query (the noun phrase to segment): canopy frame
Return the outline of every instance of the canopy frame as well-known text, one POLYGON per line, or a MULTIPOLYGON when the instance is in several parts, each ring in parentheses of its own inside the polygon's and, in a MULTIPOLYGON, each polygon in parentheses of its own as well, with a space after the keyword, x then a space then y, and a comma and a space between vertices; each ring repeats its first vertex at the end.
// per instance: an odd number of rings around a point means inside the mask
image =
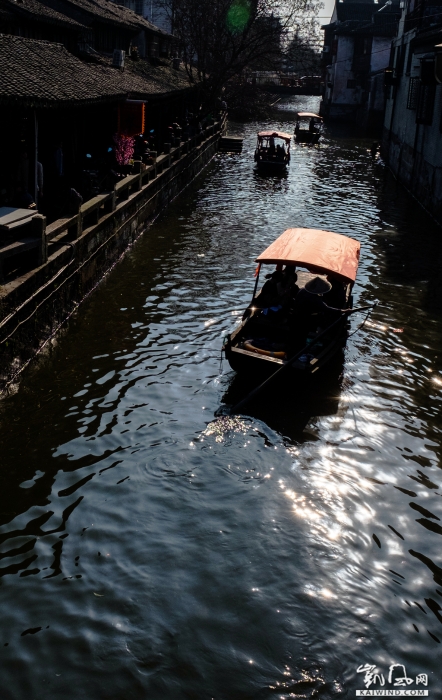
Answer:
POLYGON ((280 263, 305 267, 312 272, 320 274, 329 274, 353 285, 356 278, 360 253, 360 243, 356 240, 344 235, 317 229, 293 228, 287 230, 256 258, 256 262, 260 264, 276 264, 280 263))
POLYGON ((272 137, 275 138, 279 138, 283 140, 288 144, 290 143, 291 139, 291 135, 284 132, 273 131, 261 131, 263 132, 258 132, 258 141, 262 140, 264 138, 268 138, 272 137))
POLYGON ((302 118, 309 118, 309 119, 313 118, 319 120, 322 124, 323 120, 323 117, 317 114, 308 112, 298 112, 296 116, 297 119, 302 118))

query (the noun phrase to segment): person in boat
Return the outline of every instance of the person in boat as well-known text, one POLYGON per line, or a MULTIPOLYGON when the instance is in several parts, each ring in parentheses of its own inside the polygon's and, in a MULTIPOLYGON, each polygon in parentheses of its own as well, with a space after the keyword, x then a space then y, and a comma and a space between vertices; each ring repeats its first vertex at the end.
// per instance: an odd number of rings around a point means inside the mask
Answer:
POLYGON ((269 152, 271 155, 275 153, 275 141, 273 136, 270 136, 269 141, 269 152))
POLYGON ((339 313, 346 313, 350 309, 341 308, 337 308, 327 304, 323 299, 323 295, 328 293, 332 288, 332 284, 320 277, 315 277, 306 283, 305 287, 298 291, 294 304, 294 311, 297 317, 305 321, 309 321, 313 315, 317 315, 318 325, 327 317, 333 316, 339 313))
POLYGON ((299 289, 297 282, 298 277, 297 275, 295 266, 286 266, 284 273, 284 278, 283 283, 284 287, 282 293, 282 305, 285 317, 288 319, 293 315, 295 302, 299 289))
POLYGON ((309 131, 313 133, 316 133, 317 131, 317 126, 315 122, 315 120, 313 117, 310 119, 309 126, 309 131))
POLYGON ((281 287, 284 277, 283 278, 282 264, 278 263, 276 267, 275 271, 265 276, 267 281, 266 281, 256 302, 257 305, 262 308, 267 308, 281 305, 281 287))
POLYGON ((300 130, 300 123, 298 119, 296 122, 294 131, 295 135, 298 135, 300 130))
POLYGON ((327 279, 331 286, 331 290, 328 292, 327 301, 330 306, 340 308, 345 307, 347 299, 346 298, 346 290, 343 282, 339 279, 331 275, 327 275, 327 279))
POLYGON ((283 304, 287 306, 296 296, 300 288, 296 285, 297 279, 296 266, 287 264, 283 272, 283 277, 280 285, 279 294, 283 301, 283 304))

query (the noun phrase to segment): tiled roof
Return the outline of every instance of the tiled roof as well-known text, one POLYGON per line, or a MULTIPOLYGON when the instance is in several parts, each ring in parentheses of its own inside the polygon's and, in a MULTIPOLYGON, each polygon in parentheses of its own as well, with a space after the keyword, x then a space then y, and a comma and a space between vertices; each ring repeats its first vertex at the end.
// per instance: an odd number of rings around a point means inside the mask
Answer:
POLYGON ((79 30, 84 28, 85 25, 47 5, 37 0, 21 0, 18 2, 15 0, 0 0, 0 13, 3 10, 8 13, 10 18, 18 15, 32 21, 41 21, 48 23, 55 24, 79 30))
POLYGON ((78 29, 91 26, 98 22, 108 24, 120 29, 122 28, 135 33, 145 30, 159 34, 168 35, 161 29, 156 27, 143 17, 138 15, 132 10, 108 0, 0 0, 0 18, 10 19, 17 16, 25 18, 31 21, 50 23, 78 29))
POLYGON ((168 65, 164 65, 152 66, 149 61, 141 60, 134 62, 130 61, 126 61, 126 65, 125 72, 132 75, 133 77, 143 81, 143 85, 147 85, 150 93, 158 96, 167 94, 173 91, 187 89, 191 87, 184 66, 177 70, 168 65))
POLYGON ((90 25, 97 20, 117 26, 139 31, 146 29, 160 33, 164 32, 130 9, 107 0, 41 0, 41 3, 65 15, 69 16, 82 23, 90 25))
POLYGON ((147 61, 127 62, 128 66, 123 72, 105 64, 92 64, 83 62, 68 52, 62 45, 49 42, 2 35, 0 39, 0 104, 34 107, 66 106, 70 104, 94 103, 106 100, 120 100, 130 97, 141 99, 150 99, 190 88, 189 83, 183 70, 177 71, 167 66, 152 67, 147 61))

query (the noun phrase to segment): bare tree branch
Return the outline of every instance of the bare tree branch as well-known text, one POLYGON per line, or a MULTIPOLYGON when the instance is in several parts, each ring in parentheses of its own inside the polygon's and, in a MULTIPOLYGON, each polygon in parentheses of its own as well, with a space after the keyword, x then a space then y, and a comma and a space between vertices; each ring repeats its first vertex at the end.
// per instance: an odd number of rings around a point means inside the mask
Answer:
POLYGON ((294 56, 296 46, 303 47, 301 53, 305 52, 311 38, 316 42, 318 25, 315 18, 322 7, 320 0, 163 0, 164 6, 172 20, 174 33, 180 40, 181 53, 190 80, 200 86, 202 101, 207 105, 213 104, 228 81, 238 76, 246 69, 276 70, 282 67, 284 55, 294 56))

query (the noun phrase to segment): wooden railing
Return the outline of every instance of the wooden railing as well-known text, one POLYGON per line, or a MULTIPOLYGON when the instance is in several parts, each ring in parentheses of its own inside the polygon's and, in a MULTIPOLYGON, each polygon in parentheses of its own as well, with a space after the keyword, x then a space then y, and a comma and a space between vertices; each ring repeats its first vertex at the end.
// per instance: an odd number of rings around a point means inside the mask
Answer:
POLYGON ((32 250, 35 254, 36 267, 44 264, 47 260, 48 249, 46 231, 46 218, 40 214, 36 214, 21 227, 15 230, 14 240, 10 240, 0 247, 0 284, 4 284, 4 262, 8 259, 32 250))

